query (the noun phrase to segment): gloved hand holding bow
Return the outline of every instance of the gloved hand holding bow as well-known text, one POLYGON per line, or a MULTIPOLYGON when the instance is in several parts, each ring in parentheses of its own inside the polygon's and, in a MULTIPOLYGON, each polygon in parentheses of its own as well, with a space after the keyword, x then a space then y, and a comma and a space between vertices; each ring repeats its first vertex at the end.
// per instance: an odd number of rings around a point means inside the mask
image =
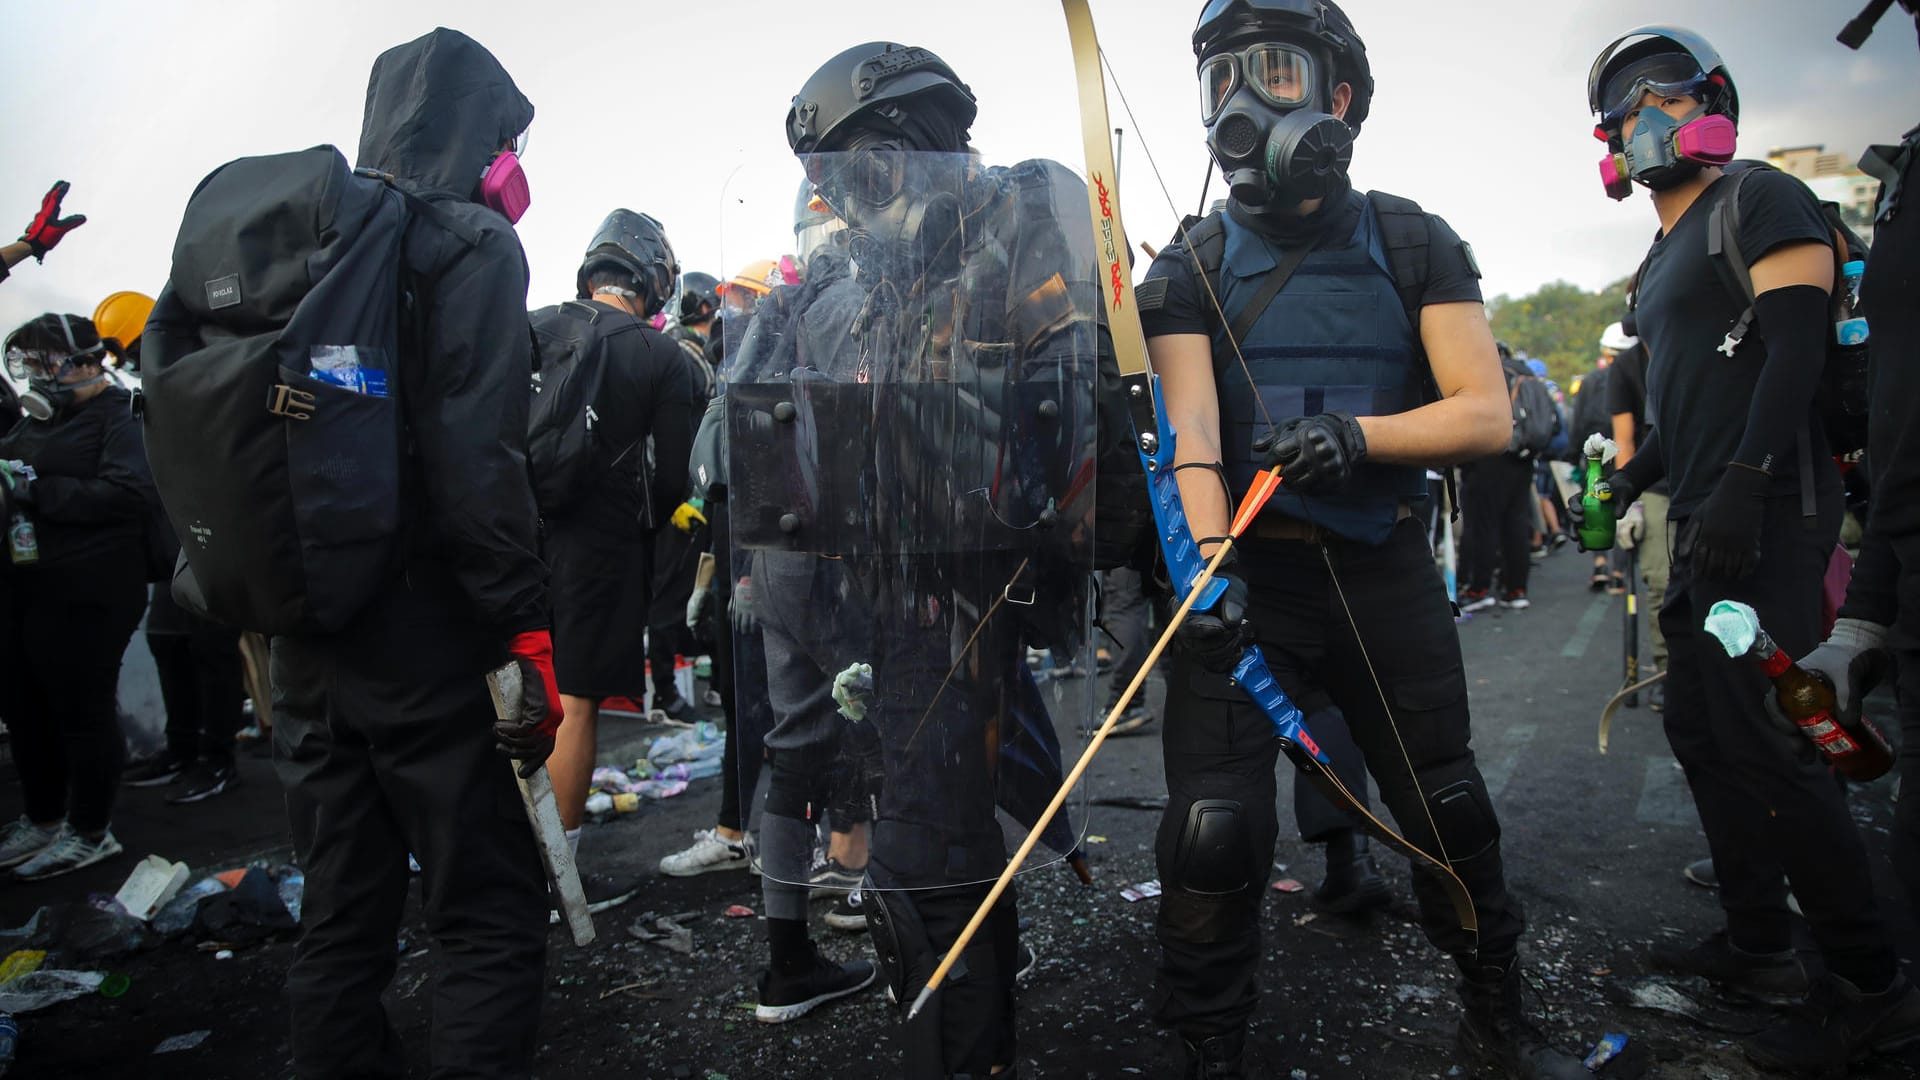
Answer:
POLYGON ((1338 491, 1348 483, 1354 470, 1367 456, 1366 440, 1358 420, 1349 413, 1326 413, 1289 420, 1274 431, 1254 441, 1253 451, 1263 454, 1262 471, 1280 467, 1282 480, 1287 490, 1312 494, 1328 494, 1338 491))
POLYGON ((37 261, 43 262, 46 253, 56 247, 66 234, 88 221, 85 215, 77 214, 60 218, 61 204, 71 185, 66 180, 56 181, 43 198, 42 206, 20 238, 32 251, 37 261))
POLYGON ((524 778, 531 777, 553 752, 555 736, 564 716, 554 671, 551 635, 547 629, 519 633, 509 643, 508 650, 521 675, 517 707, 508 702, 513 718, 497 720, 494 726, 497 748, 520 764, 519 773, 524 778))
POLYGON ((1254 629, 1247 617, 1248 587, 1244 577, 1237 572, 1238 551, 1230 551, 1212 577, 1225 581, 1227 586, 1210 610, 1191 612, 1175 633, 1175 642, 1183 652, 1209 671, 1227 673, 1238 664, 1248 644, 1254 640, 1254 629))

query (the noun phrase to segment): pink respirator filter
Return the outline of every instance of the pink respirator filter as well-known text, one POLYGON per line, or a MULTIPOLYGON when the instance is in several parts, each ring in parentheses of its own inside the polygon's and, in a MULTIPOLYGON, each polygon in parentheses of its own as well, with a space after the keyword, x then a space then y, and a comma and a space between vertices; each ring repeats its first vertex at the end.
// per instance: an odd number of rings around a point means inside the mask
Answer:
POLYGON ((515 153, 508 151, 495 157, 480 182, 480 202, 505 216, 510 223, 517 224, 529 207, 531 202, 528 181, 515 153))

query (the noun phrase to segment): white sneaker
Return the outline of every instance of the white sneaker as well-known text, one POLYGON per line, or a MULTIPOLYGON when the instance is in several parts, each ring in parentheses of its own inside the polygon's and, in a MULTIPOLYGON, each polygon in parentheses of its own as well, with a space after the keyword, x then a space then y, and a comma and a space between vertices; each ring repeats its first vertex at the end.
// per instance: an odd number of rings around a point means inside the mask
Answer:
POLYGON ((69 825, 62 825, 57 838, 42 851, 14 869, 14 877, 19 880, 35 880, 48 878, 75 871, 121 853, 123 848, 109 830, 97 841, 87 839, 71 829, 69 825))
POLYGON ((0 868, 12 867, 32 859, 54 843, 60 834, 61 826, 42 827, 34 824, 24 815, 0 833, 0 868))
POLYGON ((747 868, 750 856, 746 842, 727 839, 718 835, 717 830, 696 830, 694 843, 688 848, 662 858, 659 864, 660 872, 668 876, 689 877, 710 872, 747 868))

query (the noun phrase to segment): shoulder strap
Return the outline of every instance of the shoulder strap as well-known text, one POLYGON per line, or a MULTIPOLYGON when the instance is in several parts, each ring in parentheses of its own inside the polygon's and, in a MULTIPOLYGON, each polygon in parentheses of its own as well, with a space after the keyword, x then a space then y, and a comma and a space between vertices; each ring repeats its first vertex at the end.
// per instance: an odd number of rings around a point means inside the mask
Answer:
POLYGON ((1431 231, 1427 214, 1414 200, 1371 190, 1367 195, 1381 230, 1382 247, 1388 261, 1388 269, 1418 343, 1420 333, 1420 313, 1427 288, 1431 231))
MULTIPOLYGON (((1222 212, 1214 211, 1203 217, 1188 215, 1181 222, 1181 232, 1187 243, 1189 254, 1189 267, 1199 281, 1203 294, 1219 295, 1219 277, 1224 258, 1225 231, 1222 212)), ((1206 306, 1209 319, 1218 315, 1210 301, 1206 306)))
POLYGON ((1259 289, 1235 319, 1229 330, 1231 341, 1241 344, 1267 308, 1312 251, 1315 243, 1309 241, 1291 250, 1264 278, 1259 289))
POLYGON ((1707 252, 1717 266, 1724 266, 1732 277, 1736 292, 1751 303, 1755 295, 1748 261, 1739 248, 1739 196, 1744 181, 1754 170, 1750 167, 1730 174, 1728 190, 1711 211, 1707 231, 1707 252))

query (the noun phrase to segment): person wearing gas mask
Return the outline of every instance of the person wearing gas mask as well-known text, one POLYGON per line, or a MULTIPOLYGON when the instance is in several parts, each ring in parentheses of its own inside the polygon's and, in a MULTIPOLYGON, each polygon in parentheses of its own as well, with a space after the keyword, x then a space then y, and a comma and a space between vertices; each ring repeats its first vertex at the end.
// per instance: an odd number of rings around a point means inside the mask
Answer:
MULTIPOLYGON (((649 654, 645 614, 654 603, 656 528, 683 495, 697 394, 687 356, 671 339, 645 322, 665 305, 678 275, 677 260, 660 223, 647 215, 617 208, 597 229, 578 270, 577 301, 533 312, 532 321, 543 343, 553 334, 592 335, 583 361, 603 368, 597 395, 588 403, 597 418, 592 437, 600 455, 584 473, 580 489, 541 504, 554 619, 555 669, 566 717, 549 764, 563 825, 576 848, 594 766, 599 704, 608 697, 644 697, 648 680, 638 658, 649 654)), ((596 874, 583 879, 590 904, 612 906, 632 896, 631 881, 610 881, 596 874)), ((672 649, 663 650, 668 673, 653 672, 656 695, 671 684, 672 649)))
MULTIPOLYGON (((730 498, 735 547, 754 551, 754 609, 768 629, 769 684, 779 683, 773 628, 833 619, 807 636, 846 658, 807 653, 816 670, 840 667, 827 686, 809 677, 802 707, 780 712, 768 741, 774 778, 762 820, 762 882, 806 885, 805 842, 826 785, 826 740, 836 730, 879 744, 858 769, 872 808, 871 848, 860 896, 884 976, 903 1011, 976 909, 1008 857, 999 811, 1028 822, 1033 791, 1043 804, 1059 781, 1056 724, 1069 725, 1093 708, 1086 679, 1043 708, 1023 660, 1028 643, 1090 658, 1091 558, 1075 545, 1091 531, 1099 296, 1084 183, 1053 161, 989 167, 968 144, 977 101, 951 68, 930 50, 874 41, 842 51, 805 80, 785 121, 788 140, 819 197, 845 224, 860 302, 845 349, 809 359, 806 333, 759 369, 729 368, 730 498), (784 773, 811 799, 774 801, 784 773), (797 837, 776 860, 776 832, 797 837), (799 349, 800 365, 777 359, 799 349)), ((900 1032, 905 1077, 1012 1076, 1017 1058, 1013 986, 1023 962, 1012 891, 991 909, 951 980, 900 1032)), ((781 988, 783 943, 775 940, 773 990, 781 988)), ((1048 848, 1067 855, 1071 838, 1048 833, 1048 848)))
MULTIPOLYGON (((523 1080, 532 1075, 543 992, 549 912, 546 876, 511 769, 546 761, 562 716, 549 629, 547 570, 537 551, 537 514, 525 458, 532 343, 526 312, 527 265, 513 226, 527 209, 530 194, 518 157, 535 110, 494 55, 469 37, 443 27, 380 54, 368 80, 357 164, 388 175, 434 211, 409 216, 400 254, 412 292, 411 319, 395 371, 410 451, 401 466, 403 548, 391 583, 339 633, 274 637, 275 755, 307 884, 301 934, 288 974, 291 1069, 303 1078, 392 1075, 403 1054, 381 998, 397 967, 394 944, 409 886, 409 851, 420 864, 424 914, 437 958, 429 1058, 438 1073, 523 1080), (508 662, 520 668, 524 688, 517 719, 497 723, 485 676, 508 662)), ((149 342, 147 361, 159 368, 165 340, 149 342)))
POLYGON ((1869 857, 1840 789, 1805 739, 1770 722, 1762 703, 1772 691, 1756 664, 1730 656, 1702 628, 1711 605, 1727 598, 1750 604, 1784 652, 1803 655, 1821 639, 1822 583, 1842 518, 1842 489, 1815 403, 1832 323, 1828 294, 1836 284, 1835 238, 1811 192, 1793 176, 1760 168, 1738 178, 1723 168, 1734 156, 1740 100, 1729 69, 1705 38, 1671 27, 1642 27, 1613 40, 1591 66, 1587 100, 1612 153, 1600 166, 1608 195, 1619 200, 1647 188, 1661 228, 1636 283, 1637 330, 1649 356, 1650 432, 1630 461, 1608 478, 1616 514, 1662 476, 1669 482, 1673 559, 1660 621, 1668 646, 1665 728, 1698 807, 1719 885, 1726 928, 1689 949, 1656 949, 1654 964, 1775 1000, 1810 994, 1807 978, 1795 953, 1787 891, 1796 896, 1826 967, 1804 1017, 1743 1039, 1744 1052, 1760 1065, 1810 1075, 1831 1075, 1874 1050, 1920 1039, 1920 994, 1900 971, 1891 931, 1876 902, 1869 857), (1709 235, 1738 183, 1737 245, 1751 276, 1753 300, 1725 284, 1709 251, 1709 235))
POLYGON ((9 276, 11 268, 30 257, 42 262, 46 254, 59 244, 68 233, 86 223, 87 219, 83 214, 61 216, 62 204, 71 184, 63 180, 55 183, 44 196, 41 207, 17 241, 0 246, 0 282, 9 276))
POLYGON ((7 373, 29 385, 20 402, 26 414, 0 436, 0 526, 5 526, 7 557, 0 560, 0 721, 7 725, 25 806, 23 816, 0 833, 0 862, 17 880, 35 880, 79 870, 123 851, 109 829, 125 753, 114 700, 121 657, 146 605, 144 530, 158 501, 129 392, 111 380, 104 368, 105 350, 91 321, 77 315, 45 314, 18 327, 4 339, 7 373))
MULTIPOLYGON (((1272 722, 1227 675, 1252 643, 1260 646, 1282 689, 1313 721, 1337 705, 1365 762, 1335 758, 1335 770, 1356 793, 1370 772, 1404 837, 1453 869, 1477 913, 1477 937, 1429 869, 1417 863, 1413 880, 1427 937, 1458 964, 1463 1011, 1456 1038, 1464 1063, 1512 1078, 1585 1076, 1579 1061, 1549 1046, 1523 1013, 1518 949, 1524 916, 1505 886, 1498 820, 1472 754, 1465 676, 1452 610, 1414 504, 1426 497, 1425 467, 1480 458, 1507 448, 1511 411, 1470 248, 1443 221, 1401 197, 1355 192, 1346 175, 1354 139, 1374 102, 1364 42, 1338 5, 1318 0, 1211 0, 1193 33, 1210 148, 1231 190, 1226 209, 1183 229, 1154 261, 1137 295, 1170 423, 1180 433, 1178 479, 1194 534, 1210 556, 1228 530, 1230 511, 1261 471, 1280 468, 1283 483, 1218 572, 1229 584, 1213 610, 1187 617, 1168 679, 1165 761, 1170 800, 1158 835, 1160 964, 1155 1015, 1183 1039, 1190 1077, 1239 1077, 1260 956, 1260 908, 1277 832, 1272 722)), ((1308 817, 1332 818, 1328 860, 1365 855, 1365 840, 1329 808, 1308 817)), ((1326 804, 1311 790, 1296 801, 1326 804)))

